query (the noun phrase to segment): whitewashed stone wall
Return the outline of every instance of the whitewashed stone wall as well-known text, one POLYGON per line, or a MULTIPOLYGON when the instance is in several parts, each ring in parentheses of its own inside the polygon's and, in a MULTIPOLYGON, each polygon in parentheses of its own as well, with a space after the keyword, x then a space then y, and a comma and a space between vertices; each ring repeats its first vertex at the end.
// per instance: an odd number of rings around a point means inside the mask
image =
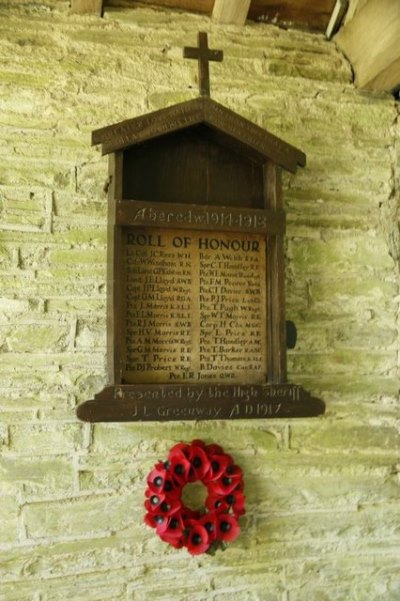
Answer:
POLYGON ((0 389, 0 517, 0 600, 5 601, 352 601, 396 601, 400 598, 399 253, 397 210, 399 195, 399 108, 392 98, 353 90, 350 68, 335 46, 321 37, 253 23, 241 28, 213 25, 207 17, 139 8, 107 10, 104 19, 69 15, 68 1, 0 1, 0 200, 1 222, 0 245, 0 389), (225 62, 211 65, 213 98, 307 152, 308 168, 285 178, 284 189, 288 216, 287 269, 288 318, 297 322, 299 343, 289 358, 289 376, 327 401, 327 415, 317 419, 153 424, 103 424, 92 427, 75 419, 75 404, 92 397, 105 383, 106 160, 90 143, 91 130, 196 96, 196 63, 182 60, 182 46, 195 44, 198 30, 208 30, 212 47, 225 49, 225 62), (143 523, 144 478, 157 459, 164 457, 173 442, 195 438, 221 443, 245 469, 248 513, 243 520, 243 535, 224 553, 196 558, 167 547, 143 523))

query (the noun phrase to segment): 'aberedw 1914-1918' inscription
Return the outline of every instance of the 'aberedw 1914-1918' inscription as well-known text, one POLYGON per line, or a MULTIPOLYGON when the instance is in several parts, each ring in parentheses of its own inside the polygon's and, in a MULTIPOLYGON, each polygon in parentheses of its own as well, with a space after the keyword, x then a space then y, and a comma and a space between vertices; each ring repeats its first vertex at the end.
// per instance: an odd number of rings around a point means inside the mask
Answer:
POLYGON ((266 317, 265 238, 257 234, 156 229, 148 228, 126 228, 124 248, 126 313, 125 325, 126 349, 124 381, 128 383, 152 383, 207 382, 231 384, 238 383, 258 384, 266 381, 266 317))

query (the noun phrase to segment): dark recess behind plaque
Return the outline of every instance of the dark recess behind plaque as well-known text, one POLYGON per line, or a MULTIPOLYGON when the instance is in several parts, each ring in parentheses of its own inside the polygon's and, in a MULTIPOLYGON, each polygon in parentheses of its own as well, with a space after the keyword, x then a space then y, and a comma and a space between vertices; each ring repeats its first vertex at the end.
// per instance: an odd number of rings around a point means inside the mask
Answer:
POLYGON ((261 164, 228 147, 216 142, 211 129, 201 125, 148 141, 136 147, 132 147, 124 152, 123 179, 123 199, 147 200, 154 202, 169 202, 201 205, 242 206, 245 198, 248 208, 264 208, 263 187, 263 168, 261 164))

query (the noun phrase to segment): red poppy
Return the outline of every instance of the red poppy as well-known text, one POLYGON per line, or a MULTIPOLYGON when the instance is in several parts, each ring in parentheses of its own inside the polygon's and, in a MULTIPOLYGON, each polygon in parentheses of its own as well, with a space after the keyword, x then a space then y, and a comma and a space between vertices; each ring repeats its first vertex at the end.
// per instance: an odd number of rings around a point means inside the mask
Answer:
POLYGON ((229 456, 219 453, 220 454, 214 453, 209 456, 210 470, 205 476, 203 480, 204 484, 218 480, 225 472, 228 467, 231 463, 229 456))
POLYGON ((189 482, 193 482, 199 480, 203 481, 205 477, 208 473, 210 469, 210 462, 208 458, 207 454, 204 449, 200 446, 192 444, 190 451, 189 458, 191 465, 191 469, 189 472, 189 482))
POLYGON ((205 502, 206 508, 211 512, 221 513, 229 512, 230 506, 223 495, 213 494, 209 494, 205 502))
POLYGON ((185 525, 181 516, 178 512, 177 514, 173 515, 158 523, 156 527, 157 534, 161 536, 166 536, 170 538, 183 538, 185 525))
POLYGON ((151 489, 147 489, 145 494, 146 494, 147 499, 145 502, 145 508, 146 508, 148 512, 154 513, 165 500, 165 494, 161 493, 154 493, 151 489))
POLYGON ((171 448, 168 455, 168 460, 171 461, 173 457, 177 454, 182 455, 187 458, 189 457, 191 444, 189 445, 185 443, 178 443, 171 448))
POLYGON ((151 494, 160 495, 164 495, 168 494, 168 498, 179 499, 181 495, 181 487, 176 485, 176 483, 171 477, 164 467, 162 470, 155 468, 150 473, 147 479, 148 484, 149 488, 147 489, 149 492, 146 491, 146 496, 151 496, 151 494))
POLYGON ((191 530, 188 536, 187 542, 187 546, 188 550, 192 555, 196 555, 204 553, 209 548, 210 544, 209 536, 207 531, 205 527, 197 523, 191 530))
POLYGON ((245 497, 241 491, 235 491, 225 496, 224 500, 229 506, 235 516, 245 515, 245 497))
POLYGON ((165 481, 166 475, 166 471, 164 467, 161 468, 155 467, 149 474, 147 478, 147 483, 150 489, 156 493, 161 491, 165 481))
POLYGON ((211 445, 207 445, 206 448, 208 455, 210 456, 214 454, 220 454, 218 455, 224 454, 223 448, 220 446, 216 444, 209 444, 211 445))
POLYGON ((160 504, 159 509, 159 511, 161 515, 165 517, 165 516, 169 517, 177 513, 178 512, 182 509, 182 504, 179 500, 168 498, 167 498, 160 504))
POLYGON ((239 467, 234 465, 230 465, 220 477, 216 480, 211 482, 209 486, 209 490, 214 494, 226 495, 234 491, 237 485, 241 483, 242 477, 242 471, 239 467))
POLYGON ((170 476, 175 483, 181 487, 185 485, 189 480, 189 474, 192 467, 190 462, 182 451, 177 449, 172 453, 170 453, 168 463, 168 472, 170 476))
POLYGON ((197 446, 202 448, 207 451, 208 448, 202 440, 198 439, 194 439, 191 443, 190 447, 191 446, 197 446))
POLYGON ((209 512, 201 517, 198 521, 199 524, 203 526, 207 531, 209 538, 211 542, 215 541, 217 538, 217 520, 215 512, 209 512))
POLYGON ((217 517, 217 536, 219 540, 226 541, 230 542, 234 540, 239 536, 240 532, 240 528, 237 520, 234 516, 227 514, 219 514, 217 517))
POLYGON ((145 516, 144 520, 147 525, 155 529, 162 520, 163 522, 165 518, 160 514, 152 513, 149 512, 145 514, 145 516))
POLYGON ((211 511, 215 511, 218 513, 222 513, 229 512, 238 517, 245 514, 245 497, 241 491, 235 491, 225 496, 223 496, 216 494, 211 494, 207 497, 206 502, 206 507, 211 511))

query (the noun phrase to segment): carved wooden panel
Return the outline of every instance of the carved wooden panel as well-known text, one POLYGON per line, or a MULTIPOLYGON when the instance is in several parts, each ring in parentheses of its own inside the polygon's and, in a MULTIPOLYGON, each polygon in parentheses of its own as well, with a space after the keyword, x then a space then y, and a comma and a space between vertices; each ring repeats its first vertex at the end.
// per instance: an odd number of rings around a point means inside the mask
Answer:
POLYGON ((281 168, 295 171, 307 159, 302 152, 208 98, 204 97, 100 129, 93 133, 93 143, 102 143, 103 153, 111 153, 108 226, 107 326, 108 386, 78 408, 78 417, 91 421, 114 421, 272 418, 317 415, 323 412, 324 404, 299 386, 287 383, 283 240, 285 224, 281 187, 281 168))
POLYGON ((265 276, 266 254, 265 238, 260 234, 142 228, 125 228, 123 238, 123 287, 120 293, 125 299, 125 334, 123 383, 153 383, 206 382, 222 384, 260 384, 265 382, 267 366, 266 355, 266 280, 265 276))

